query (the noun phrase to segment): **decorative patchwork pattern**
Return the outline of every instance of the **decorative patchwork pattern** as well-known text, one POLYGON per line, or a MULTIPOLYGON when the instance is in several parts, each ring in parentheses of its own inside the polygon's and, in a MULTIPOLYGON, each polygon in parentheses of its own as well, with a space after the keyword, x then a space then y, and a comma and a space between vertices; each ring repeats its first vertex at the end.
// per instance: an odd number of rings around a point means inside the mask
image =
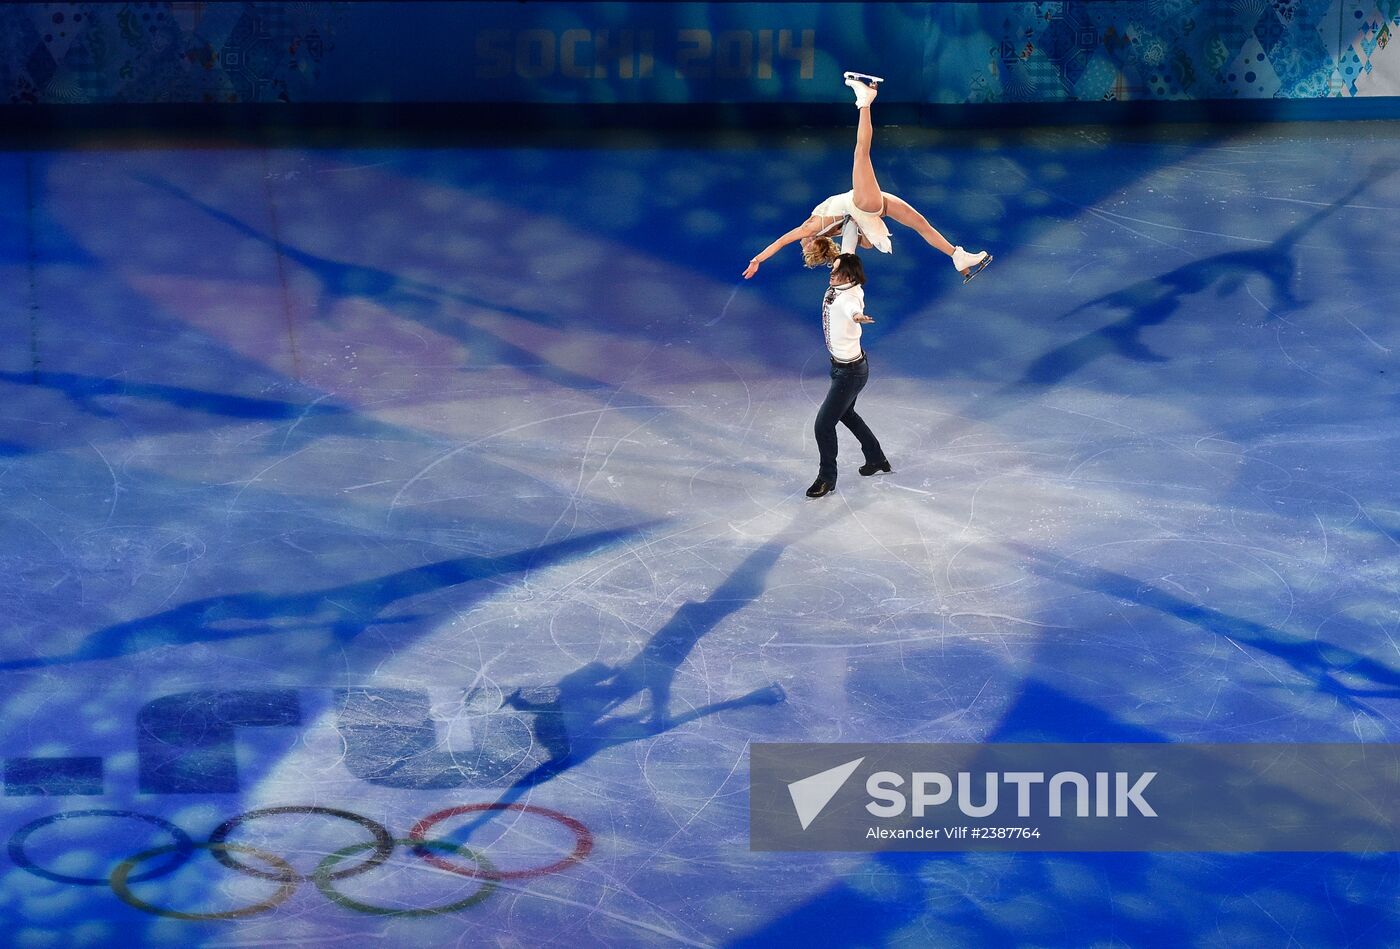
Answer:
POLYGON ((312 101, 323 58, 332 49, 335 26, 347 13, 344 4, 318 3, 279 4, 275 3, 33 3, 0 5, 0 103, 160 103, 312 101))
POLYGON ((1114 99, 1198 99, 1351 97, 1361 95, 1400 95, 1400 86, 1391 80, 1375 81, 1376 59, 1384 56, 1400 23, 1400 0, 1216 0, 1196 3, 1179 0, 1134 0, 1112 3, 1072 0, 1060 3, 998 4, 979 15, 1001 51, 1000 88, 980 89, 982 101, 1017 102, 1114 99), (1060 96, 1038 74, 1034 82, 1008 62, 1006 50, 1015 49, 1019 61, 1051 68, 1063 79, 1060 96))
MULTIPOLYGON (((655 52, 649 78, 612 86, 578 70, 571 57, 599 48, 609 5, 588 3, 400 3, 396 4, 189 2, 181 3, 0 3, 0 103, 225 103, 378 101, 385 95, 377 77, 403 78, 410 89, 434 79, 445 101, 531 101, 569 89, 574 101, 771 101, 785 91, 744 72, 740 54, 734 80, 704 89, 673 81, 678 64, 655 52), (424 30, 460 37, 461 54, 470 57, 480 30, 506 37, 491 53, 512 65, 484 92, 462 61, 424 52, 424 30), (372 52, 349 43, 337 49, 336 34, 390 39, 372 52), (573 40, 565 44, 555 22, 572 25, 573 40), (323 81, 323 67, 338 57, 334 80, 323 81), (527 81, 537 73, 549 78, 541 85, 527 81)), ((754 4, 753 30, 723 31, 734 7, 725 3, 619 4, 651 42, 686 23, 685 32, 763 40, 799 21, 822 23, 812 42, 828 67, 869 57, 868 43, 885 48, 893 59, 924 63, 924 75, 907 76, 888 90, 899 101, 952 103, 1400 96, 1400 52, 1391 41, 1400 25, 1400 0, 1069 0, 1028 3, 928 3, 754 4), (897 8, 900 29, 871 30, 878 8, 897 8), (709 22, 711 31, 687 28, 709 22)), ((816 83, 830 84, 827 74, 804 75, 801 94, 817 102, 816 83)))

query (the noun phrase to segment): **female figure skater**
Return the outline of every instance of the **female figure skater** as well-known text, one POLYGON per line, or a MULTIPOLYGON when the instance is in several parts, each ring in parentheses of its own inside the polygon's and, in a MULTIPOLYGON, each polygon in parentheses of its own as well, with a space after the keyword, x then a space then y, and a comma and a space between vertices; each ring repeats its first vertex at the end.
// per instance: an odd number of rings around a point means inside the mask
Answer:
POLYGON ((837 478, 837 422, 844 424, 859 440, 866 463, 858 469, 862 477, 892 470, 877 438, 855 410, 856 400, 869 379, 869 363, 860 343, 861 325, 874 322, 864 311, 864 275, 862 261, 856 254, 840 254, 833 263, 822 308, 823 331, 831 362, 831 385, 814 422, 814 433, 819 453, 819 475, 805 494, 810 498, 820 498, 834 490, 837 478))
POLYGON ((845 82, 855 93, 859 118, 852 176, 853 190, 844 194, 831 196, 819 204, 803 224, 780 237, 752 259, 743 275, 745 279, 752 278, 762 263, 789 244, 800 240, 805 264, 810 267, 831 263, 839 253, 853 253, 860 246, 891 254, 890 234, 883 219, 887 216, 913 229, 930 245, 952 258, 953 265, 963 275, 965 283, 987 266, 993 258, 986 252, 970 253, 948 241, 913 207, 895 195, 881 191, 870 158, 873 130, 869 107, 878 94, 879 78, 847 72, 845 82), (842 242, 839 248, 830 235, 842 230, 842 242))

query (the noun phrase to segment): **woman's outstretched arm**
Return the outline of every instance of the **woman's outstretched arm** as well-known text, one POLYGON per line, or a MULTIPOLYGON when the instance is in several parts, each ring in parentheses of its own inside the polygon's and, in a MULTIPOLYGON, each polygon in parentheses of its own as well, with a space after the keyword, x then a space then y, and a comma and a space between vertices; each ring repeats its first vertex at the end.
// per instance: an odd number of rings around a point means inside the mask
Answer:
POLYGON ((758 270, 760 265, 774 255, 777 251, 790 244, 805 238, 815 236, 820 229, 820 220, 815 217, 809 217, 802 225, 789 231, 773 242, 751 260, 743 274, 745 279, 750 279, 758 270))

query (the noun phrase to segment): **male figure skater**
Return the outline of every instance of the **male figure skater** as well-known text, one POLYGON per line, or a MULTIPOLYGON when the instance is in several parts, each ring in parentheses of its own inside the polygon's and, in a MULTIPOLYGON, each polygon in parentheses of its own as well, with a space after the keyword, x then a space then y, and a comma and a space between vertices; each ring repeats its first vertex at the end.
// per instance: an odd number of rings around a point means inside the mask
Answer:
POLYGON ((864 275, 862 262, 857 254, 840 254, 833 263, 822 309, 823 332, 831 361, 831 386, 815 420, 814 431, 820 457, 819 472, 816 480, 806 493, 809 498, 820 498, 834 490, 837 479, 837 422, 844 424, 859 440, 866 460, 858 472, 864 476, 891 471, 890 465, 876 437, 855 410, 855 401, 869 379, 869 365, 860 343, 861 325, 874 322, 864 311, 864 275))

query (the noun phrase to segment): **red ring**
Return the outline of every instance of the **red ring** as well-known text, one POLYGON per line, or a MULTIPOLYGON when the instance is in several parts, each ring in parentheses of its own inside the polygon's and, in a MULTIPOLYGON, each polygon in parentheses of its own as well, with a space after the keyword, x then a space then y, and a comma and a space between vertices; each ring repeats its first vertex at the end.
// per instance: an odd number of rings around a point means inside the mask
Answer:
POLYGON ((594 839, 590 830, 580 821, 562 813, 538 806, 514 803, 487 803, 460 806, 444 809, 420 820, 409 833, 408 840, 418 843, 425 843, 428 829, 449 817, 485 811, 512 810, 540 815, 552 819, 569 829, 576 836, 576 844, 572 853, 557 862, 542 867, 519 870, 483 870, 458 864, 430 853, 426 849, 415 847, 414 852, 430 864, 441 869, 471 878, 499 881, 531 878, 558 872, 575 863, 582 861, 593 849, 594 839))

